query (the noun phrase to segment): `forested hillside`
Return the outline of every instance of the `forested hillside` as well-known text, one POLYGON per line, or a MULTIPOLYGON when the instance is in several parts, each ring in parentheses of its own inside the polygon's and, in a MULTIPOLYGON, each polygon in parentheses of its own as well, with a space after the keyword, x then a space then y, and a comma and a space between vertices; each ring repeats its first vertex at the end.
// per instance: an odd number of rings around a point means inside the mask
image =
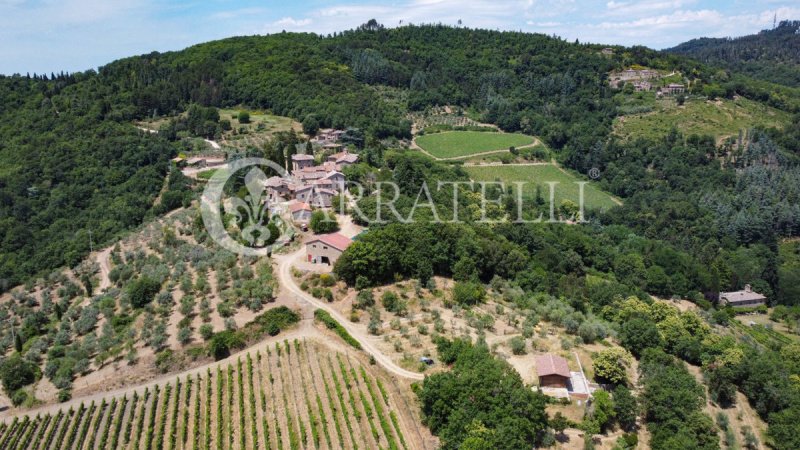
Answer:
POLYGON ((10 287, 46 270, 65 265, 76 265, 88 251, 92 241, 96 244, 105 242, 121 231, 139 224, 150 209, 163 184, 168 162, 174 151, 165 141, 146 136, 131 126, 120 122, 124 117, 120 110, 111 108, 110 99, 117 97, 113 88, 93 74, 58 75, 49 80, 16 77, 0 79, 0 277, 5 287, 10 287))
MULTIPOLYGON (((716 71, 682 57, 661 54, 642 48, 627 49, 611 58, 600 55, 597 46, 581 45, 542 35, 433 26, 409 26, 389 30, 372 21, 358 29, 331 36, 283 33, 269 36, 238 37, 198 45, 179 52, 157 53, 122 59, 89 73, 1 77, 2 102, 0 144, 2 207, 0 277, 10 286, 59 265, 76 263, 89 247, 89 231, 97 243, 140 222, 151 206, 174 149, 154 136, 142 136, 128 123, 134 119, 178 113, 195 104, 220 107, 242 104, 295 118, 311 129, 318 126, 359 127, 373 138, 408 137, 411 129, 406 112, 444 104, 462 105, 504 129, 542 136, 569 166, 581 172, 607 162, 597 160, 619 109, 613 91, 606 83, 607 73, 634 64, 691 74, 693 91, 701 93, 706 85, 726 96, 743 95, 788 111, 796 111, 800 102, 794 91, 782 91, 771 85, 719 77, 716 71), (406 92, 406 102, 400 104, 382 94, 385 87, 406 92)), ((630 196, 630 185, 614 193, 630 196)))
POLYGON ((668 52, 692 57, 700 61, 754 77, 759 79, 796 87, 800 87, 800 33, 800 21, 781 21, 776 28, 762 31, 758 34, 732 38, 706 38, 694 39, 667 50, 668 52))

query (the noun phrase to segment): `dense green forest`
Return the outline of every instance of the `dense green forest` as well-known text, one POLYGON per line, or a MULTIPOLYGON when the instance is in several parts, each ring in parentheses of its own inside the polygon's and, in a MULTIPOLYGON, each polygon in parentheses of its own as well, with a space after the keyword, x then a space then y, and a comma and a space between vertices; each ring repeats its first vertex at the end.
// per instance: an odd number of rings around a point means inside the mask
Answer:
POLYGON ((112 119, 115 112, 107 102, 115 90, 91 74, 75 74, 46 80, 22 77, 0 79, 0 222, 0 278, 10 287, 44 271, 65 265, 76 265, 88 251, 92 241, 96 247, 122 231, 138 225, 151 209, 168 169, 168 161, 175 151, 165 142, 145 135, 131 126, 112 119))
POLYGON ((800 27, 800 21, 781 21, 776 28, 761 31, 760 33, 736 38, 703 38, 690 40, 667 50, 669 52, 689 56, 706 63, 764 80, 795 87, 800 87, 800 35, 797 31, 800 27))

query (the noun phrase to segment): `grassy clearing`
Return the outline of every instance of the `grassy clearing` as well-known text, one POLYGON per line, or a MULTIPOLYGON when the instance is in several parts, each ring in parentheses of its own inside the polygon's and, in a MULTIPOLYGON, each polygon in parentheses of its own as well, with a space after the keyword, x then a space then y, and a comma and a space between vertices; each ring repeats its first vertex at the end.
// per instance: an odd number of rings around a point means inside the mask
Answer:
POLYGON ((416 144, 436 158, 454 158, 465 157, 484 152, 508 149, 510 146, 519 147, 534 144, 534 138, 526 135, 509 133, 463 131, 451 131, 420 136, 416 138, 416 144))
MULTIPOLYGON (((250 147, 260 147, 277 132, 293 130, 302 133, 302 125, 288 117, 278 116, 255 110, 228 108, 218 110, 220 119, 229 121, 231 125, 230 130, 223 132, 219 143, 225 146, 240 150, 250 147), (250 119, 248 123, 240 123, 238 116, 240 111, 248 111, 250 119)), ((167 123, 172 117, 161 117, 137 122, 137 126, 153 130, 158 130, 160 126, 167 123)), ((201 153, 213 150, 209 145, 199 138, 186 137, 192 142, 193 151, 201 153)), ((187 113, 182 113, 177 117, 185 117, 187 113)))
POLYGON ((216 169, 211 169, 209 170, 203 171, 196 174, 197 179, 207 180, 211 179, 216 172, 216 169))
POLYGON ((625 138, 650 137, 658 137, 667 133, 674 127, 685 135, 702 134, 714 136, 718 140, 737 135, 740 130, 746 130, 756 126, 781 128, 791 120, 787 113, 744 98, 733 100, 708 101, 703 99, 688 98, 683 106, 678 106, 676 101, 671 98, 656 100, 652 94, 646 92, 624 100, 623 114, 627 108, 634 113, 617 118, 614 125, 615 133, 625 138), (649 112, 637 113, 636 106, 641 106, 641 111, 652 110, 649 112))
POLYGON ((766 314, 750 314, 737 316, 732 322, 734 328, 740 332, 750 336, 758 342, 764 345, 785 345, 800 342, 800 336, 794 333, 788 328, 786 323, 772 321, 770 318, 771 310, 766 314))
MULTIPOLYGON (((579 185, 574 182, 583 181, 573 175, 561 170, 553 165, 546 164, 544 165, 517 165, 473 166, 463 167, 474 181, 502 181, 508 186, 514 187, 513 182, 527 182, 524 187, 523 196, 526 200, 535 198, 537 185, 541 187, 542 195, 546 201, 549 197, 549 188, 548 182, 556 182, 554 194, 556 208, 565 198, 578 203, 579 195, 579 185)), ((617 204, 610 195, 600 190, 590 182, 584 186, 584 201, 587 209, 610 208, 617 204)))
POLYGON ((231 123, 231 130, 224 133, 223 138, 221 143, 227 146, 234 147, 238 149, 244 149, 251 146, 259 147, 276 133, 293 129, 299 132, 302 130, 300 124, 287 117, 271 115, 260 111, 255 111, 243 110, 249 112, 250 116, 250 123, 241 123, 238 118, 239 109, 219 109, 220 120, 229 120, 231 123))

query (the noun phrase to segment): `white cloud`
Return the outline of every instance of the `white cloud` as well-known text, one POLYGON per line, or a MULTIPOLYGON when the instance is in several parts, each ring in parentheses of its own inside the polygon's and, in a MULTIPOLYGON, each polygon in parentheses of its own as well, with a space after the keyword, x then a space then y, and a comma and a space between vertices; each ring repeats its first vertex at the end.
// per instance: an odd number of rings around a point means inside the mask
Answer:
MULTIPOLYGON (((439 23, 456 25, 460 20, 465 27, 506 29, 519 27, 522 23, 519 19, 525 17, 526 12, 541 2, 530 0, 407 0, 390 4, 341 4, 308 11, 307 17, 313 19, 313 31, 324 34, 354 28, 373 18, 389 27, 408 24, 439 23)), ((570 1, 550 0, 546 3, 561 4, 570 3, 570 1)), ((271 23, 268 29, 274 28, 271 23)))
POLYGON ((564 25, 562 22, 557 22, 553 21, 547 22, 535 22, 530 20, 526 22, 527 25, 542 28, 549 28, 560 27, 564 25))
POLYGON ((754 33, 764 28, 771 26, 773 17, 777 11, 778 17, 800 17, 800 8, 783 7, 775 10, 767 10, 754 13, 728 14, 712 9, 690 10, 677 10, 655 15, 646 15, 628 20, 617 21, 607 20, 597 23, 574 24, 567 28, 561 29, 555 32, 569 39, 579 38, 583 42, 588 42, 629 45, 643 44, 655 48, 666 48, 696 37, 734 37, 754 33))
POLYGON ((644 0, 625 2, 617 2, 612 0, 606 3, 606 14, 617 15, 634 15, 644 13, 653 13, 671 9, 676 10, 690 5, 697 2, 693 0, 644 0))
POLYGON ((541 32, 559 35, 567 39, 608 44, 641 44, 656 48, 669 47, 691 38, 703 36, 739 36, 770 27, 775 12, 780 20, 800 18, 800 10, 795 0, 765 0, 724 2, 719 0, 393 0, 386 2, 360 3, 366 0, 310 0, 306 2, 288 3, 264 0, 0 0, 0 73, 82 70, 122 57, 153 51, 176 50, 193 44, 235 35, 278 32, 284 30, 325 34, 354 28, 373 18, 390 27, 408 24, 439 23, 476 28, 541 32))
POLYGON ((211 17, 216 20, 228 20, 242 18, 255 15, 261 15, 269 12, 267 9, 258 7, 252 7, 250 8, 243 8, 234 10, 230 10, 222 11, 212 14, 211 17))
POLYGON ((312 23, 312 19, 307 18, 303 19, 295 19, 291 17, 285 17, 277 21, 273 22, 273 25, 277 26, 296 27, 304 27, 309 25, 312 23))

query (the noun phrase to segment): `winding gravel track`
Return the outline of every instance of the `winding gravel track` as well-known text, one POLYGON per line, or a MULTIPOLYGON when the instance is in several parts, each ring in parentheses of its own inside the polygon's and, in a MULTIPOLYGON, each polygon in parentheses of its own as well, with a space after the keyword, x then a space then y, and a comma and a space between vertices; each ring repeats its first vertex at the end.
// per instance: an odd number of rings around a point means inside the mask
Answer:
POLYGON ((280 284, 298 299, 310 303, 313 307, 321 309, 327 312, 343 326, 361 345, 366 352, 375 358, 378 363, 391 373, 403 378, 418 380, 423 380, 425 375, 404 369, 395 364, 390 358, 377 349, 368 336, 356 328, 344 317, 327 303, 313 297, 302 290, 296 283, 291 273, 291 269, 294 262, 305 254, 305 246, 290 255, 279 256, 280 262, 278 275, 280 284))

